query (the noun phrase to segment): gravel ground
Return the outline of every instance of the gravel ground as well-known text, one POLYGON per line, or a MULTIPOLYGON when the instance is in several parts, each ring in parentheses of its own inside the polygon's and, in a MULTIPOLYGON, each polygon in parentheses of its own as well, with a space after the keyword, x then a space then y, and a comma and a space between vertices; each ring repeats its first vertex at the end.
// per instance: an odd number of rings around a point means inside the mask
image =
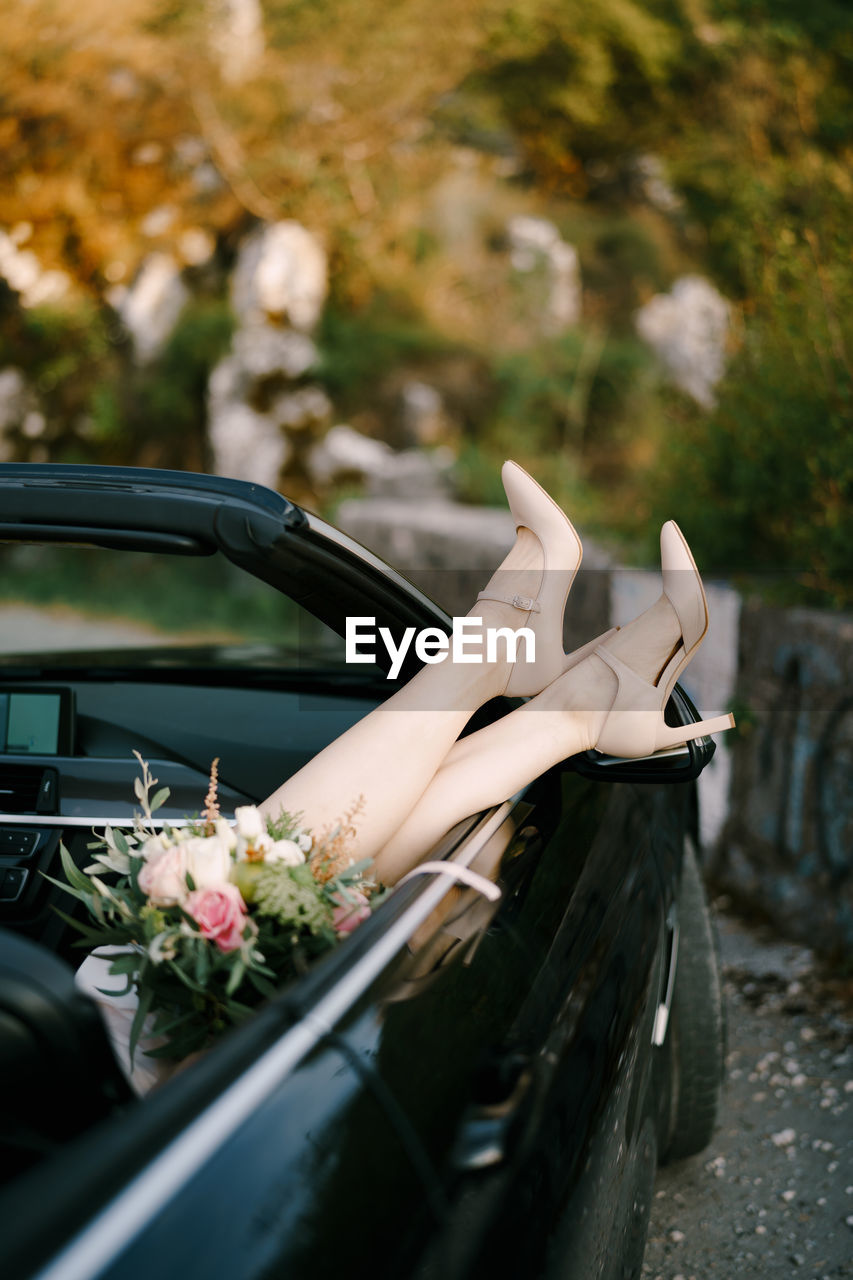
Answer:
POLYGON ((785 944, 727 913, 725 901, 718 905, 718 928, 728 1023, 727 1071, 717 1130, 706 1152, 659 1171, 643 1274, 651 1280, 725 1280, 740 1276, 772 1280, 836 1280, 853 1276, 853 981, 830 977, 806 948, 785 944))

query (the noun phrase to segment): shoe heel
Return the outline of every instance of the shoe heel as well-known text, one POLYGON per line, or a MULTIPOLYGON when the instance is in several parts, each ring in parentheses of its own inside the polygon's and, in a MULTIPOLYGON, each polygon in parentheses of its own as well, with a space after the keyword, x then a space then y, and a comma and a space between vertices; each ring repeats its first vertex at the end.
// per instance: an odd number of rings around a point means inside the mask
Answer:
POLYGON ((656 736, 655 745, 655 750, 660 750, 675 747, 697 738, 724 731, 735 727, 734 716, 730 713, 725 715, 694 723, 690 725, 673 727, 663 724, 659 726, 656 736))

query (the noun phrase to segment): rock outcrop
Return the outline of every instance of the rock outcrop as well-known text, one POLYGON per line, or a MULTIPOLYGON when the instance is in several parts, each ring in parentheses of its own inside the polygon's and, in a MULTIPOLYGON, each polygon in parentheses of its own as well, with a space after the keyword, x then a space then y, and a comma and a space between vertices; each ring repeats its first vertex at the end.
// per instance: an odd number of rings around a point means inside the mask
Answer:
POLYGON ((675 281, 669 294, 655 295, 637 314, 635 320, 638 334, 656 353, 670 379, 704 408, 711 409, 716 404, 715 388, 725 372, 726 345, 730 323, 730 308, 728 303, 710 282, 700 276, 684 276, 675 281))
POLYGON ((520 214, 512 218, 506 227, 512 267, 520 276, 541 277, 543 298, 532 300, 539 305, 540 323, 543 333, 558 333, 578 323, 581 319, 582 299, 579 258, 575 248, 563 240, 556 226, 548 220, 520 214))
POLYGON ((330 425, 332 407, 323 389, 306 381, 318 360, 318 351, 310 335, 320 318, 328 287, 326 254, 316 237, 295 221, 261 225, 248 236, 240 247, 231 281, 231 301, 237 324, 229 352, 211 372, 208 387, 208 434, 216 472, 278 488, 289 468, 296 476, 306 474, 305 456, 330 425))

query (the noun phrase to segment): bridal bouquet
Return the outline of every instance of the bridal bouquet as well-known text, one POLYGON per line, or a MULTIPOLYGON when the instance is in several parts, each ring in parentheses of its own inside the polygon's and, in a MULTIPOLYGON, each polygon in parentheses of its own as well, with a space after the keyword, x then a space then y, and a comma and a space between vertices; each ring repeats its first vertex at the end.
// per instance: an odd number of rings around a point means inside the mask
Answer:
POLYGON ((354 862, 349 855, 358 804, 330 831, 314 836, 300 827, 300 816, 283 812, 275 819, 264 818, 255 806, 237 807, 234 827, 220 814, 217 798, 217 760, 213 764, 209 789, 200 818, 179 827, 155 826, 151 816, 168 799, 168 787, 151 793, 157 782, 137 752, 142 774, 134 786, 139 805, 132 831, 109 827, 94 845, 93 863, 80 871, 63 845, 60 856, 67 883, 52 881, 85 904, 91 923, 63 916, 82 933, 85 946, 115 948, 109 972, 127 980, 123 993, 135 989, 139 1001, 131 1033, 131 1060, 144 1026, 146 1035, 165 1037, 167 1043, 149 1054, 178 1060, 203 1047, 219 1032, 240 1021, 284 982, 304 971, 312 958, 331 948, 368 915, 377 886, 368 878, 369 861, 354 862))

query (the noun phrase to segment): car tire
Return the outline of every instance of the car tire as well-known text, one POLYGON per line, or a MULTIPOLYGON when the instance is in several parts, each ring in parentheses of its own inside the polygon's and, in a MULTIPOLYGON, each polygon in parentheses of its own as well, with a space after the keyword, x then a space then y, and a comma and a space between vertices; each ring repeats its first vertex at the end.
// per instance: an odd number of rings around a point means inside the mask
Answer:
POLYGON ((715 939, 709 910, 693 841, 688 837, 685 842, 681 881, 677 902, 679 930, 679 939, 675 985, 666 1043, 668 1062, 668 1120, 666 1140, 661 1144, 661 1164, 667 1163, 696 1154, 708 1145, 715 1127, 724 1069, 724 1013, 715 939))

